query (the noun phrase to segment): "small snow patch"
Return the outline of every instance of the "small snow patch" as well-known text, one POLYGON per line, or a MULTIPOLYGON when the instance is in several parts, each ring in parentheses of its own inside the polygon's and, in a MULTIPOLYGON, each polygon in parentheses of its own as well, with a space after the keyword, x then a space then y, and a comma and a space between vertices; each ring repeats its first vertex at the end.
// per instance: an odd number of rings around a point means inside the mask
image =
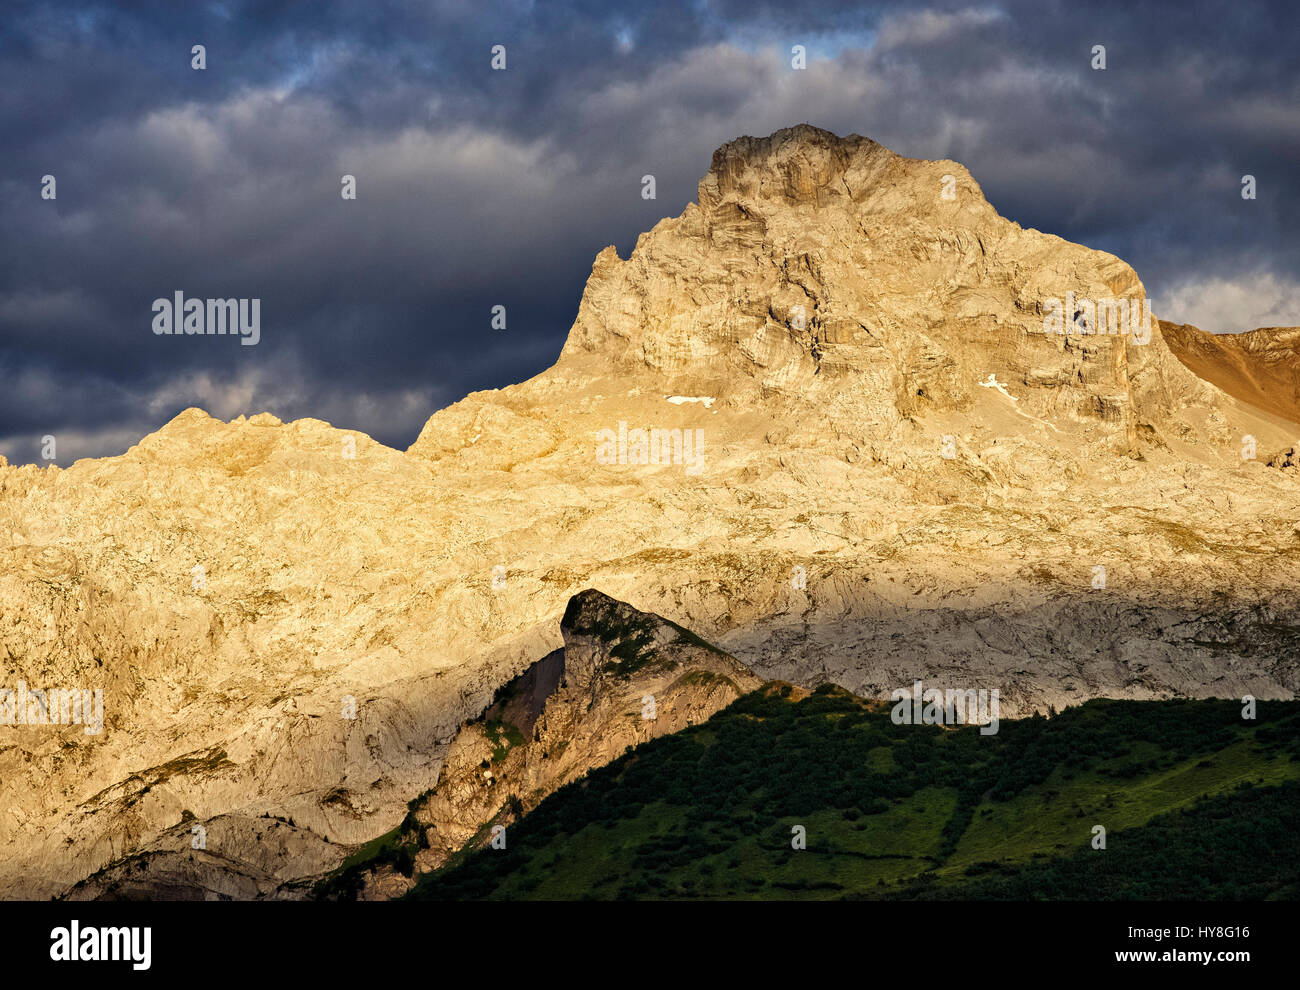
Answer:
POLYGON ((978 383, 980 386, 994 388, 1013 402, 1019 402, 1018 398, 1009 394, 1006 390, 1005 386, 998 382, 994 373, 990 373, 987 380, 978 383))
MULTIPOLYGON (((977 383, 981 386, 995 389, 1014 403, 1018 402, 1019 398, 1008 393, 1004 385, 998 382, 994 373, 990 373, 987 380, 977 383)), ((1013 411, 1025 418, 1044 426, 1058 433, 1063 432, 1049 421, 1032 416, 1017 408, 1013 407, 1013 411)))
POLYGON ((703 403, 707 409, 716 401, 716 397, 711 397, 665 396, 666 400, 671 403, 679 405, 686 403, 703 403))

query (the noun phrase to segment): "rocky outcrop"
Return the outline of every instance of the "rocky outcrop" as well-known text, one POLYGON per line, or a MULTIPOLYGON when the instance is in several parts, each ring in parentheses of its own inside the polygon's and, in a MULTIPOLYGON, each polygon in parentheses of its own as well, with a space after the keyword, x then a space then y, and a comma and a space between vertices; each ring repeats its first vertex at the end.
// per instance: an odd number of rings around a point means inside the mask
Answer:
POLYGON ((920 676, 939 687, 1000 688, 1005 718, 1103 695, 1136 698, 1236 694, 1291 698, 1299 684, 1294 617, 1300 604, 1300 473, 1271 456, 1296 444, 1295 425, 1198 377, 1174 357, 1158 328, 1147 343, 1104 333, 1082 299, 1146 297, 1139 278, 1121 260, 1002 219, 960 164, 905 159, 868 140, 800 127, 724 145, 701 184, 699 202, 643 235, 627 260, 609 248, 599 255, 557 365, 519 386, 474 394, 432 416, 408 452, 313 419, 284 424, 267 413, 226 423, 189 409, 121 456, 54 468, 0 466, 0 687, 103 691, 103 726, 0 723, 0 894, 44 898, 143 852, 190 857, 186 812, 207 829, 207 852, 251 880, 226 885, 195 875, 196 890, 269 891, 260 863, 284 885, 333 869, 327 858, 399 828, 412 797, 431 789, 461 725, 483 713, 498 688, 562 645, 558 621, 573 596, 591 587, 699 632, 761 676, 881 695, 920 676), (306 831, 301 854, 266 856, 265 814, 306 831), (1068 333, 1054 332, 1052 303, 1074 299, 1068 333), (1243 458, 1243 436, 1256 440, 1259 457, 1243 458))
POLYGON ((464 727, 451 744, 434 789, 412 802, 401 840, 415 846, 410 877, 388 865, 360 869, 323 886, 324 897, 344 892, 368 899, 386 899, 405 892, 419 873, 439 868, 465 846, 489 844, 494 826, 506 827, 559 788, 645 741, 703 721, 761 683, 745 666, 681 627, 590 589, 571 599, 561 627, 565 645, 502 687, 483 716, 464 727))
POLYGON ((109 864, 72 886, 63 896, 68 900, 213 900, 302 899, 309 894, 312 882, 324 878, 338 863, 347 850, 331 844, 309 829, 299 828, 292 820, 263 816, 222 815, 197 825, 193 815, 186 813, 174 827, 164 830, 141 848, 109 864), (239 858, 230 858, 208 848, 209 829, 213 834, 213 847, 239 852, 239 858))

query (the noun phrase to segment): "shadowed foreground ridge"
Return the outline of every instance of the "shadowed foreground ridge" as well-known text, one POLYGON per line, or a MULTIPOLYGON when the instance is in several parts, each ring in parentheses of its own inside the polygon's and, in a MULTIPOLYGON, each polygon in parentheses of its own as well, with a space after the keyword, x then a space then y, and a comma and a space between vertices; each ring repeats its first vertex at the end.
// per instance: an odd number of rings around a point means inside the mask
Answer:
POLYGON ((1294 899, 1300 892, 1300 702, 1263 703, 1254 722, 1243 720, 1235 701, 1090 702, 1054 717, 1008 722, 991 738, 975 730, 893 724, 887 705, 871 704, 829 684, 811 693, 774 682, 742 698, 700 726, 656 740, 553 795, 512 831, 507 849, 479 851, 420 881, 411 896, 436 900, 721 899, 1201 900, 1294 899), (1097 822, 1106 822, 1104 855, 1093 844, 1097 822))

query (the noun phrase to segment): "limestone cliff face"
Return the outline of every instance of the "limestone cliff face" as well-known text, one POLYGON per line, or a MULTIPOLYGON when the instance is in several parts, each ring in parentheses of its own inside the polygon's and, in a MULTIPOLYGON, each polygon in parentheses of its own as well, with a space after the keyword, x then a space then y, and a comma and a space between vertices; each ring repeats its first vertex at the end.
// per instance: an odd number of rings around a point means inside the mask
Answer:
POLYGON ((555 367, 518 386, 475 394, 433 415, 407 452, 313 419, 284 424, 267 413, 226 423, 189 409, 121 456, 47 469, 0 466, 0 688, 102 690, 104 726, 0 724, 0 896, 45 898, 140 852, 188 876, 192 827, 205 825, 208 854, 250 880, 195 880, 203 890, 270 890, 332 868, 329 856, 395 828, 412 797, 430 789, 461 725, 481 715, 498 688, 562 645, 558 621, 573 596, 591 587, 699 632, 760 675, 881 695, 921 677, 939 687, 1000 688, 1004 718, 1096 697, 1292 696, 1300 682, 1294 645, 1300 582, 1300 474, 1269 455, 1296 443, 1296 424, 1199 378, 1171 354, 1159 329, 1145 346, 1115 335, 1047 333, 1050 300, 1145 296, 1139 279, 1121 260, 1000 219, 960 164, 903 159, 871 141, 800 127, 724 145, 700 186, 700 201, 643 236, 627 261, 607 249, 597 259, 569 340, 555 367), (266 814, 294 824, 293 852, 267 857, 266 814), (1255 437, 1261 457, 1242 459, 1242 436, 1255 437))

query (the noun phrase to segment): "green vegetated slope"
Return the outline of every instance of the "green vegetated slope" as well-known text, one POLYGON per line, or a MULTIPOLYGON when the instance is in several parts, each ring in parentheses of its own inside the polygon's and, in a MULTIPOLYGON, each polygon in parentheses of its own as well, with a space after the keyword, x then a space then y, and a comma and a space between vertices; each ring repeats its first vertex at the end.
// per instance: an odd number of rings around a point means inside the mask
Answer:
POLYGON ((1300 897, 1300 702, 1259 702, 1256 720, 1246 720, 1235 701, 1092 701, 1054 717, 1002 722, 998 734, 981 737, 977 729, 893 724, 888 708, 827 685, 804 697, 787 685, 768 684, 698 726, 651 742, 558 791, 508 831, 506 848, 472 851, 455 866, 423 878, 411 896, 434 899, 806 899, 847 898, 1186 899, 1300 897), (806 828, 806 850, 792 849, 792 827, 806 828), (1106 849, 1093 849, 1095 825, 1106 828, 1106 849))

